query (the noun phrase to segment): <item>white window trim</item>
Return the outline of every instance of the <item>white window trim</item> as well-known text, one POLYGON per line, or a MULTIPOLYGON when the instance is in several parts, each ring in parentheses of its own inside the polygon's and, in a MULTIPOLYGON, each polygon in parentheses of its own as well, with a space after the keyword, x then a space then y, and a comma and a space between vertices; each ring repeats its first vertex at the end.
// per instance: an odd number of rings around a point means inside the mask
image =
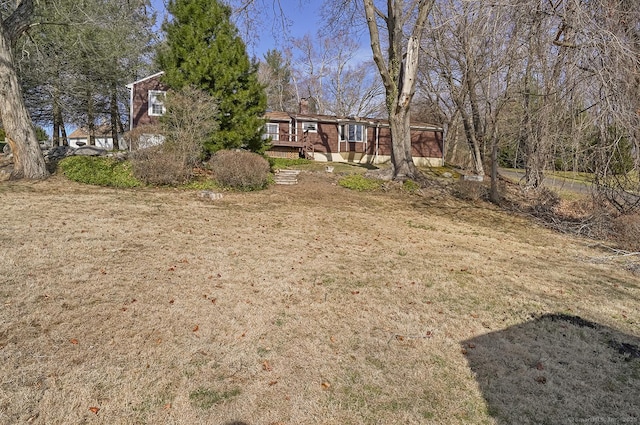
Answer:
POLYGON ((302 122, 302 130, 304 134, 304 132, 313 133, 317 133, 318 126, 317 122, 309 121, 306 121, 302 122), (309 126, 313 126, 310 129, 309 126))
POLYGON ((270 138, 274 141, 278 141, 279 139, 279 134, 280 130, 279 127, 279 123, 266 123, 265 126, 265 130, 264 137, 263 137, 265 140, 270 138))
MULTIPOLYGON (((367 141, 367 126, 361 123, 349 123, 340 126, 340 135, 341 139, 345 142, 356 143, 363 143, 367 141), (348 140, 349 135, 348 126, 362 126, 362 140, 348 140)), ((355 135, 355 130, 354 133, 355 135)))
POLYGON ((166 96, 166 91, 154 90, 150 90, 148 93, 148 116, 163 116, 166 112, 166 107, 164 106, 164 102, 160 102, 154 101, 159 96, 166 96), (154 105, 162 105, 162 113, 155 113, 153 110, 154 105))

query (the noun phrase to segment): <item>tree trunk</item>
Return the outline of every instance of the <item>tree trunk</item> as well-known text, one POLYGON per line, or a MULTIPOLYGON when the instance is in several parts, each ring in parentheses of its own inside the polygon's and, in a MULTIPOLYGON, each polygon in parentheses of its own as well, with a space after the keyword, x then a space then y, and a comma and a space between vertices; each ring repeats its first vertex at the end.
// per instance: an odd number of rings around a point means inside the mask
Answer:
POLYGON ((491 165, 491 180, 490 197, 490 201, 497 205, 500 201, 500 198, 498 186, 498 142, 496 137, 494 135, 492 142, 491 165))
POLYGON ((118 116, 117 97, 115 83, 112 87, 110 99, 110 110, 111 132, 113 144, 112 149, 115 150, 119 150, 120 148, 118 134, 118 116))
POLYGON ((87 109, 87 121, 88 141, 88 145, 95 146, 95 121, 94 108, 93 97, 91 89, 87 89, 86 93, 87 109))
POLYGON ((3 22, 0 26, 0 114, 6 134, 6 138, 14 156, 14 168, 12 178, 43 179, 49 175, 43 155, 39 145, 31 119, 25 105, 22 91, 14 65, 10 34, 9 34, 3 22))
POLYGON ((389 117, 391 136, 393 141, 392 145, 391 160, 393 171, 393 179, 402 181, 410 178, 414 179, 418 176, 419 172, 413 161, 411 149, 410 116, 408 108, 401 108, 394 114, 389 117))

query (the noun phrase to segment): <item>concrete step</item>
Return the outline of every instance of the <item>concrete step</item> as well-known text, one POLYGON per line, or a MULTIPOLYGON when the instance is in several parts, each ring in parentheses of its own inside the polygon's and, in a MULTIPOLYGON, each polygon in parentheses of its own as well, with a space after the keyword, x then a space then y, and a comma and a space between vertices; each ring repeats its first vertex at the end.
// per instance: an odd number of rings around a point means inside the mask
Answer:
POLYGON ((288 170, 280 170, 275 174, 274 179, 276 184, 287 185, 293 185, 298 183, 297 177, 300 172, 299 170, 288 170))

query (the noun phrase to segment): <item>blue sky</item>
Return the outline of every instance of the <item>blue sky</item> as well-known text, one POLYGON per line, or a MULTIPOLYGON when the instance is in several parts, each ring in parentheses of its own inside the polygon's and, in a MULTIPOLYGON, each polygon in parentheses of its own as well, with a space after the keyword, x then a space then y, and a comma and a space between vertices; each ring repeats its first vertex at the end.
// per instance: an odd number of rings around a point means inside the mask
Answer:
MULTIPOLYGON (((287 36, 298 39, 306 34, 315 35, 322 25, 321 16, 321 9, 323 0, 278 0, 285 13, 286 18, 290 23, 287 36)), ((283 33, 280 12, 277 8, 277 0, 255 0, 260 4, 264 5, 265 12, 263 24, 256 31, 256 40, 247 40, 249 54, 261 58, 268 49, 283 48, 283 33)), ((163 0, 152 0, 152 5, 158 13, 158 24, 160 24, 166 13, 163 0)))

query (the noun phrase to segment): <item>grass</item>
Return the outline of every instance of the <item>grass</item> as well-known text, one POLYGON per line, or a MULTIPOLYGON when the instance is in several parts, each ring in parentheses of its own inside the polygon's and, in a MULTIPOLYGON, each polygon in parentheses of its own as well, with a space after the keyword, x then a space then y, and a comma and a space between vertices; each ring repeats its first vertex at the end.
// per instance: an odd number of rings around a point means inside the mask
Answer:
POLYGON ((361 174, 349 174, 339 180, 338 184, 343 187, 349 189, 356 191, 371 191, 379 189, 382 187, 382 181, 365 177, 361 174))
POLYGON ((0 247, 0 423, 195 424, 481 424, 603 422, 626 423, 639 417, 640 360, 620 348, 640 346, 640 278, 623 269, 625 259, 616 259, 585 241, 560 235, 482 203, 469 204, 440 194, 437 202, 427 190, 423 196, 397 191, 356 192, 342 189, 325 173, 300 173, 298 186, 276 186, 261 192, 226 194, 222 200, 206 201, 189 191, 143 188, 117 190, 73 183, 56 176, 42 183, 10 182, 0 184, 3 218, 0 247), (556 318, 579 316, 597 326, 589 328, 579 321, 556 318))

